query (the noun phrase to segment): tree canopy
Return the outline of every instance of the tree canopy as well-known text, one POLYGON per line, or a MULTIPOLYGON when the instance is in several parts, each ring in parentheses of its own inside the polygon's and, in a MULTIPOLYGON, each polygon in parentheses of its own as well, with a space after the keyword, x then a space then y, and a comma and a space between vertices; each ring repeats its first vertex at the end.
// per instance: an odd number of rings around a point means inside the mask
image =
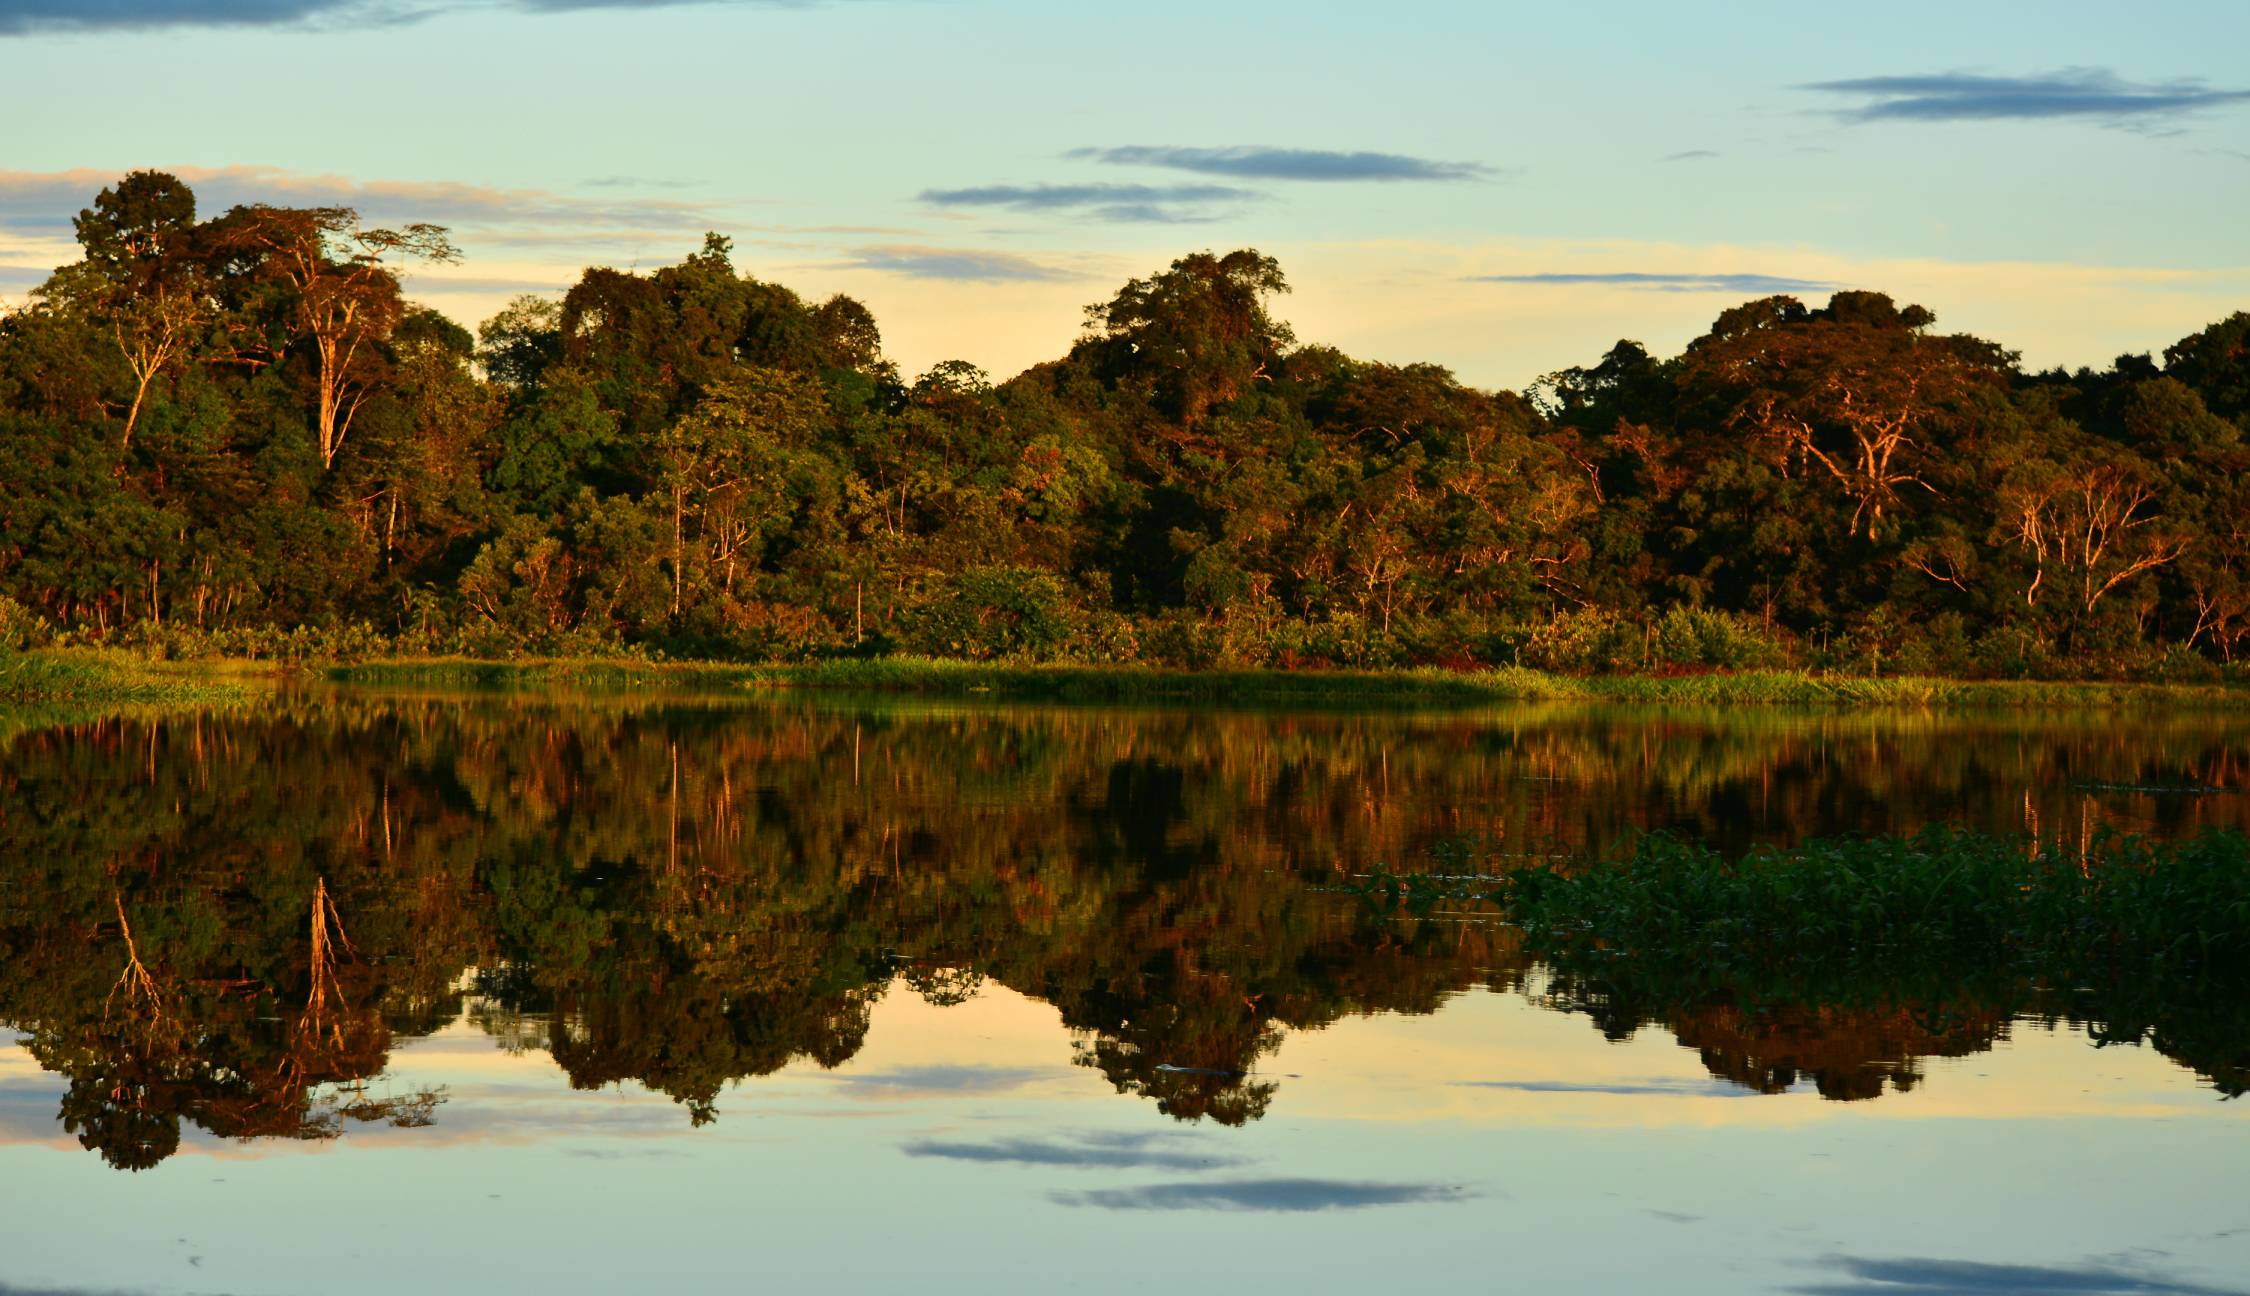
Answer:
POLYGON ((649 650, 764 659, 889 652, 1265 666, 1513 663, 1596 669, 1732 666, 1779 660, 1976 674, 2209 671, 2237 658, 2250 638, 2250 313, 2097 371, 2029 373, 2001 343, 1940 331, 1933 311, 1870 291, 1840 291, 1819 307, 1782 295, 1733 306, 1674 358, 1627 341, 1520 394, 1473 389, 1437 365, 1373 363, 1297 338, 1274 312, 1284 270, 1256 250, 1192 253, 1092 304, 1068 354, 1000 382, 957 360, 910 379, 884 358, 874 316, 850 297, 813 301, 742 271, 723 236, 648 274, 593 267, 560 298, 523 297, 472 332, 407 298, 398 267, 459 255, 440 227, 369 227, 354 210, 250 204, 202 219, 186 183, 138 171, 97 194, 75 223, 82 252, 0 325, 0 636, 258 653, 282 633, 457 652, 649 650), (1658 660, 1651 627, 1673 613, 1701 618, 1697 646, 1658 660))

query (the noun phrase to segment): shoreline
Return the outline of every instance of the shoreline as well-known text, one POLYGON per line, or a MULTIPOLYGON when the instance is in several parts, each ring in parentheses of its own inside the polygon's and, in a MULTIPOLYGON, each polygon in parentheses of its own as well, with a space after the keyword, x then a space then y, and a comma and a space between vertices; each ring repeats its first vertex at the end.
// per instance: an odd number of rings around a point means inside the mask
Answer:
POLYGON ((0 707, 64 703, 206 703, 242 701, 299 677, 364 688, 437 687, 496 692, 539 689, 745 695, 796 692, 862 692, 1088 703, 1149 701, 1448 708, 1510 702, 1567 702, 1654 705, 1747 705, 1857 708, 2250 710, 2250 685, 2100 681, 1973 680, 1825 675, 1801 670, 1578 676, 1513 667, 1465 671, 1425 668, 1373 671, 1178 670, 1138 666, 1016 665, 905 657, 841 660, 796 665, 613 658, 381 658, 349 663, 281 663, 231 659, 152 661, 117 650, 43 650, 0 654, 0 707))

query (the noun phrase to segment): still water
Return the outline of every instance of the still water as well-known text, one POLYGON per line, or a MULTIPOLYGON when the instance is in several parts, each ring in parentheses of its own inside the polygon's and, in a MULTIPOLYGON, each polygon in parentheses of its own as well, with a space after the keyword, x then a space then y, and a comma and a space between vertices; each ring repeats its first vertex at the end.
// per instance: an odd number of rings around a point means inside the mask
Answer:
POLYGON ((1945 986, 1941 971, 1815 1004, 1558 978, 1485 913, 1381 914, 1339 888, 1376 865, 1603 854, 1654 828, 1729 845, 1950 823, 2042 838, 2250 827, 2250 726, 2226 717, 1517 708, 1430 716, 1016 707, 787 699, 756 703, 315 693, 247 711, 8 721, 0 758, 0 1292, 700 1291, 714 1289, 1382 1292, 1428 1285, 1525 1292, 2250 1292, 2250 1017, 2239 1004, 2164 1004, 2155 1029, 2071 988, 1945 986))

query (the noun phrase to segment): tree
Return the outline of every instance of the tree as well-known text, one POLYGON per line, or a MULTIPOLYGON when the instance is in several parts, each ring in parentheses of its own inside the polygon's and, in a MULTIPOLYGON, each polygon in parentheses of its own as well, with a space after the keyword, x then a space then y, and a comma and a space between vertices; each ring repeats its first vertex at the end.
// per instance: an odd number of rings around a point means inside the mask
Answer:
POLYGON ((2034 460, 2012 471, 2000 490, 1998 533, 2018 546, 2031 562, 2031 574, 2021 593, 2026 606, 2036 606, 2051 570, 2063 580, 2077 611, 2090 614, 2099 602, 2134 576, 2173 562, 2189 548, 2190 538, 2164 528, 2155 507, 2157 489, 2145 464, 2126 454, 2089 449, 2062 461, 2034 460))
MULTIPOLYGON (((98 194, 92 206, 77 215, 73 225, 84 252, 83 266, 94 308, 108 316, 109 331, 136 381, 127 415, 119 448, 128 449, 153 381, 190 351, 196 332, 212 315, 205 276, 194 254, 195 202, 191 188, 163 172, 137 171, 98 194)), ((55 285, 68 285, 70 276, 58 275, 55 285)))
POLYGON ((1773 297, 1727 311, 1709 334, 1690 345, 1681 381, 1722 401, 1726 424, 1769 440, 1781 450, 1783 463, 1805 460, 1837 483, 1853 505, 1850 533, 1876 536, 1897 508, 1903 488, 1937 489, 1924 476, 1946 417, 1982 390, 1997 386, 2013 360, 2005 351, 1973 338, 1929 336, 1924 330, 1936 317, 1917 305, 1898 310, 1880 293, 1838 293, 1824 311, 1808 312, 1792 297, 1773 297))
POLYGON ((216 247, 250 262, 252 274, 278 282, 290 291, 293 331, 311 345, 315 358, 316 437, 323 468, 332 468, 358 410, 382 382, 378 348, 407 312, 395 273, 384 262, 392 256, 445 264, 460 258, 442 226, 417 222, 398 230, 361 227, 356 210, 342 207, 288 208, 257 205, 235 208, 218 224, 216 247))
POLYGON ((1268 315, 1265 299, 1289 290, 1277 261, 1246 248, 1219 257, 1205 251, 1176 260, 1166 272, 1129 282, 1110 301, 1089 306, 1086 311, 1100 370, 1110 380, 1143 388, 1165 414, 1189 428, 1202 421, 1213 407, 1242 395, 1253 383, 1270 378, 1270 369, 1293 339, 1288 327, 1268 315))

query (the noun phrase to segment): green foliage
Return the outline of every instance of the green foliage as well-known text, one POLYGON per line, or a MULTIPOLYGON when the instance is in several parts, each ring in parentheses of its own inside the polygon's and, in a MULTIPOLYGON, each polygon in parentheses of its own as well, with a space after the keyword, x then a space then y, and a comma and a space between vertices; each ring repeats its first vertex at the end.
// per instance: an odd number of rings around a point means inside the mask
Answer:
POLYGON ((645 652, 780 661, 884 651, 1224 670, 1532 669, 1567 674, 1789 671, 1982 678, 2199 680, 2250 649, 2250 447, 2241 315, 2105 372, 2027 374, 1994 342, 1936 332, 1933 313, 1871 292, 1838 293, 1821 309, 1781 296, 1736 306, 1669 360, 1628 341, 1521 394, 1471 389, 1436 364, 1374 364, 1299 341, 1271 308, 1288 284, 1276 261, 1252 249, 1190 253, 1087 308, 1087 333, 1064 357, 999 383, 959 360, 906 382, 883 356, 876 320, 849 297, 813 302, 742 270, 723 235, 648 273, 589 268, 561 299, 519 298, 475 332, 405 300, 391 260, 456 255, 441 229, 365 229, 349 209, 246 205, 204 220, 178 177, 137 171, 97 195, 76 224, 82 251, 0 327, 0 593, 60 642, 146 643, 175 654, 311 627, 363 626, 403 650, 500 654, 645 652))
POLYGON ((1564 960, 1629 959, 1637 966, 1694 967, 1706 975, 1824 977, 1866 966, 1919 964, 2031 977, 2063 986, 2125 979, 2217 992, 2250 979, 2250 837, 2219 830, 2169 845, 2103 834, 2086 847, 1995 838, 1936 825, 1910 837, 1822 840, 1791 848, 1761 848, 1736 856, 1662 834, 1645 837, 1623 856, 1587 865, 1532 863, 1489 877, 1375 874, 1355 888, 1384 903, 1424 905, 1447 899, 1487 900, 1527 932, 1536 946, 1564 960))
POLYGON ((947 578, 905 624, 903 639, 912 650, 936 656, 981 660, 1008 658, 1040 658, 1052 656, 1070 640, 1073 628, 1067 591, 1051 573, 1017 567, 974 567, 947 578))
POLYGON ((142 703, 201 704, 242 700, 252 694, 248 683, 213 677, 207 671, 185 672, 156 665, 135 654, 79 649, 25 653, 0 649, 0 702, 13 706, 28 703, 142 703))

